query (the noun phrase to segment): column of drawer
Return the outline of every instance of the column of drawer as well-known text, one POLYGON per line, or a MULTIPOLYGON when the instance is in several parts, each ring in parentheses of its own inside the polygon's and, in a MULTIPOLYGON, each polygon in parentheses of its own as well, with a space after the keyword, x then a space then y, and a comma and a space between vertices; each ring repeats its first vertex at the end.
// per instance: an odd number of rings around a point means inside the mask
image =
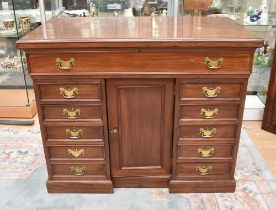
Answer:
POLYGON ((178 136, 176 152, 176 177, 188 179, 227 179, 231 177, 233 159, 236 136, 236 131, 239 118, 239 113, 241 101, 241 94, 242 82, 232 82, 226 83, 219 80, 206 79, 201 81, 197 80, 182 80, 178 81, 179 92, 178 105, 179 103, 178 130, 178 136))
POLYGON ((105 109, 102 98, 104 97, 102 94, 104 85, 102 80, 93 80, 88 82, 82 81, 75 82, 68 81, 39 83, 40 97, 40 102, 43 119, 43 124, 45 132, 45 144, 49 153, 49 161, 51 168, 53 180, 66 179, 89 180, 93 179, 102 180, 108 178, 106 150, 104 130, 104 115, 105 109))

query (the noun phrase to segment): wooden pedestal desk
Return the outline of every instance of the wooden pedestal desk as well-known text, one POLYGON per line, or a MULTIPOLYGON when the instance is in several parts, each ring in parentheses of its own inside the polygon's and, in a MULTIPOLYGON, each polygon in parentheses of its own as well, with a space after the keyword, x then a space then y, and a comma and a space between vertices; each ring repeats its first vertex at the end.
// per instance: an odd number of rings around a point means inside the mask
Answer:
POLYGON ((112 192, 114 187, 168 187, 171 192, 233 192, 235 188, 234 174, 248 77, 251 71, 254 49, 263 45, 262 40, 256 38, 239 25, 226 18, 202 17, 137 17, 133 18, 117 17, 101 17, 97 18, 59 18, 53 19, 27 35, 17 42, 17 46, 25 51, 30 74, 34 82, 34 87, 49 178, 47 182, 48 192, 112 192))

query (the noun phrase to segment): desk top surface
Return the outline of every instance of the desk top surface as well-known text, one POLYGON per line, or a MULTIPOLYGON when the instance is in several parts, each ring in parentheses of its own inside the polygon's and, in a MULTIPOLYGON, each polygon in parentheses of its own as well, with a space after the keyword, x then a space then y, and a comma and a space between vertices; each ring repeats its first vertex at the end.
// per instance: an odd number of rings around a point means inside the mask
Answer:
POLYGON ((17 46, 24 49, 39 48, 47 48, 52 47, 56 48, 89 47, 157 47, 163 46, 168 47, 194 47, 198 46, 207 47, 258 47, 262 45, 262 40, 257 38, 253 34, 237 23, 227 18, 215 17, 182 16, 176 17, 117 17, 57 18, 53 18, 44 25, 25 35, 22 39, 17 42, 17 46))

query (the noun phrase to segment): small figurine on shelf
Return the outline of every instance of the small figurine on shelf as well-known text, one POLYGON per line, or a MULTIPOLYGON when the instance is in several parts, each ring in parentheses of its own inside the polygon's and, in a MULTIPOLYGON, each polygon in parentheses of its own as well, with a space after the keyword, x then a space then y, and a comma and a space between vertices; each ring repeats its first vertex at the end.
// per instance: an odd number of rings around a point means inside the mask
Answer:
POLYGON ((116 10, 115 12, 114 10, 113 16, 118 17, 119 15, 116 10))
POLYGON ((3 24, 5 28, 7 31, 11 31, 15 29, 15 21, 12 19, 6 19, 8 20, 3 20, 3 24))
POLYGON ((35 0, 33 8, 36 9, 40 8, 39 7, 39 0, 35 0))
POLYGON ((90 5, 90 14, 92 17, 97 16, 98 16, 98 12, 95 4, 91 2, 90 5))
POLYGON ((167 15, 167 11, 168 10, 164 9, 163 8, 161 16, 166 17, 167 15))
POLYGON ((9 55, 1 64, 1 68, 6 71, 14 68, 15 64, 15 63, 14 59, 11 59, 9 55))
POLYGON ((147 2, 145 2, 144 7, 142 9, 142 15, 145 16, 150 16, 150 10, 149 6, 147 2))
POLYGON ((222 7, 222 3, 221 0, 213 0, 213 2, 208 8, 205 12, 205 15, 214 14, 221 14, 222 7))
POLYGON ((22 30, 22 35, 24 35, 30 31, 31 29, 31 21, 29 17, 27 16, 22 16, 20 17, 19 18, 19 23, 21 24, 19 24, 22 30))
POLYGON ((123 16, 128 17, 133 17, 133 9, 130 1, 126 1, 125 6, 125 8, 123 16))
POLYGON ((133 11, 133 15, 136 16, 141 16, 142 10, 142 9, 144 6, 145 0, 131 0, 131 3, 133 11))
POLYGON ((61 17, 89 17, 90 15, 88 10, 83 9, 81 10, 64 10, 61 15, 61 17))
POLYGON ((133 17, 133 12, 132 7, 129 8, 124 10, 124 16, 127 17, 133 17))
POLYGON ((271 67, 272 65, 273 50, 272 49, 270 46, 267 46, 266 54, 264 51, 265 51, 263 46, 263 48, 257 48, 254 55, 254 62, 253 60, 254 65, 262 67, 271 67))
POLYGON ((254 9, 251 7, 250 6, 248 10, 246 14, 245 12, 244 23, 247 24, 253 25, 257 24, 257 21, 261 19, 262 11, 262 9, 258 8, 260 9, 254 9))
POLYGON ((15 22, 13 19, 5 19, 7 20, 3 20, 3 24, 4 28, 0 28, 0 34, 11 35, 16 35, 17 31, 16 33, 15 22))
POLYGON ((262 0, 262 3, 260 9, 261 7, 262 13, 260 20, 260 24, 264 25, 268 24, 268 4, 267 0, 262 0))

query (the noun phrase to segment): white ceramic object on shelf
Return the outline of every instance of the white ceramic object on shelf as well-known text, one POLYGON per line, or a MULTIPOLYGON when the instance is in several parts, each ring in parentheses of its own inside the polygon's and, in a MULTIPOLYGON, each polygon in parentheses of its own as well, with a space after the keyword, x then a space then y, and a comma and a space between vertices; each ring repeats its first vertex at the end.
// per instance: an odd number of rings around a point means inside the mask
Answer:
POLYGON ((262 120, 263 118, 264 109, 265 105, 263 103, 257 95, 247 95, 246 97, 245 104, 245 108, 243 118, 243 120, 262 120))
POLYGON ((260 9, 261 7, 262 12, 260 20, 260 24, 263 25, 267 25, 268 23, 268 4, 267 0, 262 0, 262 3, 260 9))
POLYGON ((124 14, 125 17, 133 17, 133 14, 132 7, 131 7, 127 9, 125 9, 124 14))

